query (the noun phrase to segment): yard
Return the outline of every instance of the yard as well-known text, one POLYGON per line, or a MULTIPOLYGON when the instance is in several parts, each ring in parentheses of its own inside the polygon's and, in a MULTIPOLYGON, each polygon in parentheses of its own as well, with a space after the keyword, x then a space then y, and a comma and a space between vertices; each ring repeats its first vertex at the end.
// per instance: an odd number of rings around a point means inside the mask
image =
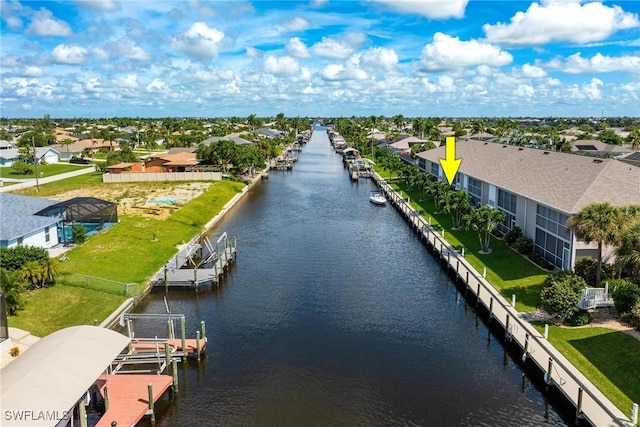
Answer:
MULTIPOLYGON (((54 164, 38 165, 37 167, 39 176, 46 177, 74 171, 87 167, 87 165, 77 165, 61 163, 54 164)), ((3 166, 5 167, 0 167, 0 178, 25 179, 35 179, 35 167, 31 174, 24 175, 15 173, 14 167, 3 166)), ((89 166, 93 168, 93 165, 89 166)))

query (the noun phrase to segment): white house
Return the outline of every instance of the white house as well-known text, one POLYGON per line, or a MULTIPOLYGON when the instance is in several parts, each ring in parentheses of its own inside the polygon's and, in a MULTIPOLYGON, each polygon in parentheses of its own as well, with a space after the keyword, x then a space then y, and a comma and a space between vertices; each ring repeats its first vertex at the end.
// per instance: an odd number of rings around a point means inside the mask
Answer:
POLYGON ((59 202, 55 200, 50 200, 7 193, 0 193, 0 207, 2 215, 0 217, 0 247, 13 247, 18 245, 33 246, 51 248, 59 243, 57 227, 60 218, 37 215, 35 214, 59 202))
MULTIPOLYGON (((488 205, 502 210, 506 215, 505 222, 497 226, 500 231, 505 232, 518 225, 525 235, 534 241, 535 251, 559 268, 572 269, 577 259, 586 256, 596 256, 596 245, 578 241, 574 233, 566 228, 567 219, 591 202, 610 202, 614 207, 640 203, 640 168, 612 159, 602 159, 579 155, 472 140, 459 140, 456 144, 456 157, 462 159, 454 184, 470 193, 474 203, 488 205)), ((445 147, 417 154, 419 168, 441 179, 445 179, 438 159, 445 157, 445 147)))
MULTIPOLYGON (((60 154, 58 151, 50 147, 36 147, 36 156, 38 163, 58 163, 60 154)), ((20 161, 21 157, 19 150, 16 148, 8 148, 6 149, 0 150, 0 166, 12 166, 14 162, 20 161)))

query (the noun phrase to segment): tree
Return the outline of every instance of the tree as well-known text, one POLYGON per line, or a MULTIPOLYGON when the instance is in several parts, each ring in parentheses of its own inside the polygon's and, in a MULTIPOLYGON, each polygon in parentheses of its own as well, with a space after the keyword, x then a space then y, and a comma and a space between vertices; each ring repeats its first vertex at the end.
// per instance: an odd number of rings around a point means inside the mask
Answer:
POLYGON ((465 228, 476 232, 478 236, 481 248, 481 253, 490 253, 490 243, 491 235, 497 224, 505 221, 505 214, 500 210, 484 205, 481 206, 472 210, 469 214, 463 216, 462 220, 465 225, 465 228))
POLYGON ((86 229, 83 225, 79 224, 76 224, 71 227, 71 232, 73 240, 73 242, 77 244, 81 244, 85 242, 86 240, 86 229))
POLYGON ((439 213, 442 207, 440 202, 443 200, 443 196, 446 192, 450 191, 450 186, 449 184, 439 180, 434 180, 428 187, 426 193, 433 198, 436 212, 434 213, 439 213))
POLYGON ((623 269, 627 271, 630 277, 640 283, 640 217, 628 223, 621 232, 619 238, 619 244, 616 250, 617 261, 623 269))
POLYGON ((28 284, 33 288, 36 289, 41 287, 43 273, 42 269, 41 264, 35 261, 28 261, 16 272, 18 280, 28 284))
POLYGON ((57 258, 49 258, 41 264, 42 280, 41 287, 49 286, 54 285, 60 273, 60 264, 57 258))
POLYGON ((614 207, 609 202, 594 202, 585 206, 581 211, 569 218, 567 223, 567 227, 575 232, 576 236, 587 243, 596 242, 597 246, 597 260, 598 264, 596 272, 596 286, 601 287, 602 256, 602 252, 604 244, 613 244, 617 242, 619 234, 619 226, 622 215, 620 210, 614 207))
POLYGON ((580 291, 585 288, 586 284, 582 278, 574 274, 565 272, 560 273, 548 276, 544 283, 544 286, 541 292, 542 305, 548 313, 554 315, 558 320, 561 323, 570 318, 579 312, 580 291))
POLYGON ((453 229, 459 229, 461 226, 462 217, 469 212, 471 205, 471 198, 467 192, 463 190, 458 190, 456 191, 449 191, 445 193, 444 202, 442 207, 444 212, 450 214, 453 222, 453 229))
POLYGON ((482 140, 483 135, 486 130, 486 124, 484 120, 485 119, 477 119, 473 121, 472 126, 472 133, 475 134, 480 134, 479 139, 482 140))
POLYGON ((629 134, 627 138, 627 140, 631 145, 632 150, 636 151, 640 149, 640 127, 635 127, 637 128, 632 129, 629 134))
POLYGON ((622 140, 621 136, 617 134, 614 130, 610 129, 604 129, 599 133, 598 138, 599 140, 608 144, 620 145, 622 144, 622 140))
POLYGON ((9 315, 15 315, 19 309, 22 309, 23 305, 22 298, 22 294, 24 291, 24 287, 22 283, 18 278, 16 273, 0 268, 0 289, 4 292, 7 309, 9 315))
POLYGON ((45 248, 26 245, 19 245, 11 248, 1 247, 0 250, 0 268, 10 271, 16 271, 30 261, 34 261, 41 264, 48 260, 49 256, 48 252, 45 248))

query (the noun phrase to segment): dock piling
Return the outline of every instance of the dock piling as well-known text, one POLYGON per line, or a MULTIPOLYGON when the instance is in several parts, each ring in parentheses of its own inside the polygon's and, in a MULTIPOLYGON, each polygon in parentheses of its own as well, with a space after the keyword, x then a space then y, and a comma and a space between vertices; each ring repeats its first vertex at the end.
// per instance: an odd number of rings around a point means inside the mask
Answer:
POLYGON ((634 425, 638 423, 638 419, 639 407, 638 403, 633 403, 632 407, 631 416, 631 421, 634 425))
POLYGON ((109 408, 109 399, 108 388, 106 385, 104 388, 104 397, 105 413, 109 408))
POLYGON ((553 359, 550 357, 549 356, 547 371, 544 376, 544 379, 547 384, 548 385, 552 384, 553 380, 552 379, 553 359))
POLYGON ((196 331, 196 347, 195 351, 197 356, 197 360, 200 361, 200 330, 196 331))
POLYGON ((164 343, 165 357, 165 364, 166 368, 168 368, 170 364, 171 360, 171 354, 170 349, 168 341, 167 343, 164 343))
POLYGON ((174 393, 178 393, 178 376, 177 363, 177 359, 173 358, 175 359, 172 359, 172 369, 171 367, 172 372, 173 384, 173 389, 174 393))
POLYGON ((547 325, 546 323, 544 326, 544 333, 543 335, 545 339, 548 339, 549 327, 548 323, 547 325))
POLYGON ((583 394, 583 390, 582 387, 578 387, 578 396, 576 408, 576 416, 575 425, 579 425, 580 421, 579 421, 582 417, 583 394))
POLYGON ((511 306, 515 308, 516 302, 516 294, 512 294, 511 302, 511 306))
POLYGON ((201 321, 200 323, 201 327, 201 336, 202 338, 205 342, 206 344, 206 334, 205 321, 201 321))
POLYGON ((148 388, 149 406, 149 411, 151 418, 151 422, 155 424, 154 404, 153 386, 152 383, 148 383, 147 388, 148 388))
POLYGON ((181 316, 180 320, 181 334, 181 343, 183 355, 185 359, 187 355, 186 342, 186 333, 185 318, 181 316))
POLYGON ((523 364, 526 360, 528 355, 529 339, 529 335, 530 334, 526 333, 525 336, 524 346, 522 358, 522 359, 523 364))

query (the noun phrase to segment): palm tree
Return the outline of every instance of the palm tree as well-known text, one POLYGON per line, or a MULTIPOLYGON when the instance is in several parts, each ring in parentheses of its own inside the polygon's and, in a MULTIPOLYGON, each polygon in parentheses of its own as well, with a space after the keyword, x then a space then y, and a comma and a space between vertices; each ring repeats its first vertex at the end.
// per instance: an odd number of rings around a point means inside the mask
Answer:
POLYGON ((373 149, 374 145, 374 135, 376 128, 377 124, 379 123, 378 119, 375 115, 371 115, 368 120, 368 123, 371 129, 371 148, 372 160, 374 160, 375 161, 373 149))
POLYGON ((617 262, 624 268, 628 269, 631 278, 640 280, 640 218, 639 218, 624 227, 620 234, 619 245, 616 249, 617 262))
POLYGON ((596 242, 597 246, 597 257, 596 286, 599 287, 601 282, 602 260, 602 249, 605 244, 615 244, 619 236, 619 226, 622 215, 621 211, 613 206, 608 202, 594 202, 585 206, 576 214, 569 218, 567 223, 567 227, 575 232, 576 236, 587 243, 596 242))
POLYGON ((438 180, 434 180, 436 181, 431 182, 427 188, 427 194, 433 197, 435 208, 435 213, 440 213, 441 206, 441 202, 445 193, 451 189, 450 185, 444 181, 438 180))
POLYGON ((55 258, 49 258, 41 264, 42 287, 53 285, 58 277, 60 273, 60 265, 59 261, 55 258))
POLYGON ((477 233, 480 243, 481 249, 481 253, 489 253, 490 251, 489 245, 492 231, 495 229, 498 223, 504 222, 505 218, 505 214, 500 210, 484 205, 474 209, 468 214, 463 216, 463 221, 465 224, 465 228, 475 231, 477 233))
POLYGON ((453 222, 453 229, 459 229, 461 225, 462 217, 469 212, 471 205, 471 197, 465 190, 458 190, 456 191, 450 191, 445 193, 442 207, 444 212, 450 214, 453 222))
POLYGON ((472 126, 472 133, 475 134, 480 134, 480 138, 478 139, 482 140, 483 133, 486 131, 486 124, 484 120, 485 119, 477 119, 473 121, 472 126))
POLYGON ((632 145, 631 149, 635 151, 640 150, 640 127, 637 127, 632 130, 631 131, 628 136, 628 140, 631 144, 632 145))
POLYGON ((17 272, 17 279, 22 282, 30 284, 34 289, 39 288, 42 282, 43 273, 42 272, 42 268, 40 263, 36 261, 27 261, 17 272))
POLYGON ((17 310, 21 309, 23 305, 21 295, 24 290, 22 282, 18 278, 16 272, 10 272, 0 267, 0 288, 4 293, 7 310, 9 315, 16 315, 17 310))

